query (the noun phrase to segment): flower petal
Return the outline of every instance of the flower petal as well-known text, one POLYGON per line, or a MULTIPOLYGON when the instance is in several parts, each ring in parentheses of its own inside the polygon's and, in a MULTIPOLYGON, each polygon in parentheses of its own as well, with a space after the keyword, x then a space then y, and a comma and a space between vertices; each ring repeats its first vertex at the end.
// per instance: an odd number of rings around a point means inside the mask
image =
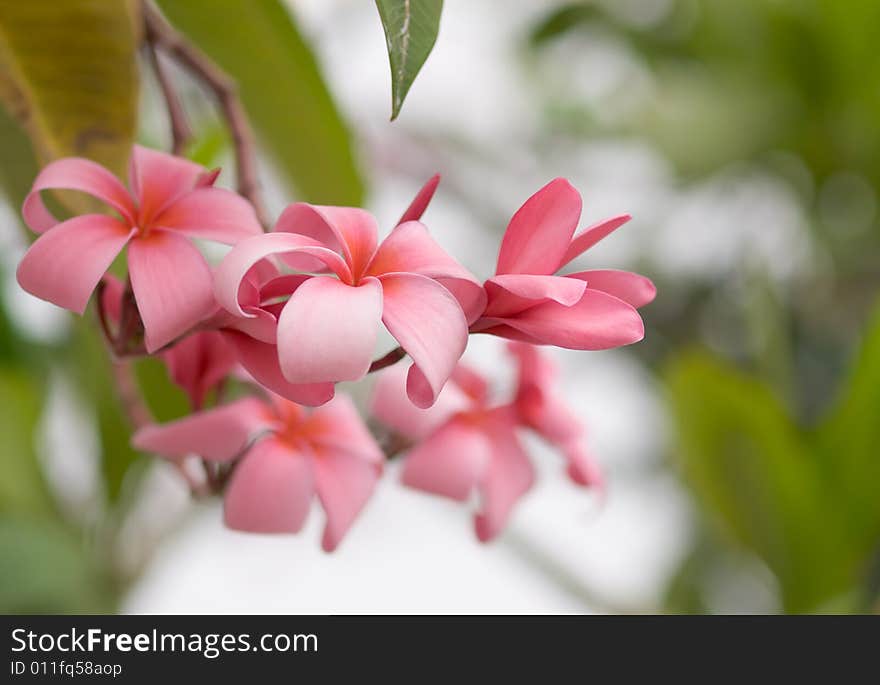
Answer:
POLYGON ((234 244, 249 237, 262 234, 262 229, 249 202, 235 193, 221 188, 205 187, 187 193, 172 203, 158 215, 154 221, 155 226, 174 230, 190 237, 207 239, 229 244, 234 244))
POLYGON ((431 406, 454 370, 467 345, 468 331, 467 322, 457 300, 440 284, 425 276, 411 273, 385 274, 381 278, 384 308, 382 319, 389 331, 413 360, 407 383, 407 392, 414 404, 423 408, 431 406))
POLYGON ((513 216, 506 230, 501 246, 496 270, 496 274, 523 273, 548 275, 554 273, 560 266, 578 223, 582 207, 581 195, 565 179, 557 178, 532 195, 513 216))
POLYGON ((151 226, 157 216, 174 201, 198 186, 206 177, 207 169, 184 158, 137 145, 134 145, 129 165, 129 181, 133 194, 138 200, 138 212, 141 225, 151 226))
POLYGON ((436 190, 441 179, 440 174, 435 174, 424 184, 403 214, 398 222, 398 225, 411 221, 418 221, 421 217, 429 204, 436 190))
POLYGON ((626 223, 631 219, 631 215, 627 214, 623 214, 602 220, 592 225, 585 229, 572 240, 561 261, 559 268, 564 266, 606 237, 615 230, 626 223))
POLYGON ((480 428, 461 419, 453 419, 413 448, 406 457, 401 475, 403 484, 416 489, 461 501, 466 501, 475 487, 479 484, 489 467, 492 450, 488 436, 480 428))
POLYGON ((133 240, 128 250, 128 262, 133 291, 144 326, 146 350, 151 353, 159 349, 187 331, 213 312, 215 307, 210 269, 203 256, 188 239, 167 231, 154 230, 150 235, 133 240))
POLYGON ((580 441, 573 441, 564 448, 564 455, 567 461, 567 473, 570 479, 577 484, 588 487, 595 487, 602 491, 604 485, 604 481, 601 470, 592 457, 586 450, 580 441))
POLYGON ((259 265, 261 261, 272 256, 293 252, 306 253, 310 256, 320 259, 342 279, 348 281, 352 280, 348 268, 339 256, 312 238, 294 234, 281 232, 261 235, 246 239, 234 246, 222 261, 215 272, 214 288, 217 301, 228 311, 241 317, 250 316, 241 307, 241 294, 242 284, 252 268, 259 265))
POLYGON ((534 481, 534 470, 511 425, 499 424, 491 431, 490 440, 492 455, 484 479, 480 486, 481 498, 481 510, 475 517, 475 528, 478 539, 483 542, 488 542, 498 535, 506 524, 514 506, 522 495, 530 489, 534 481))
POLYGON ((635 273, 617 270, 591 270, 566 275, 566 278, 585 280, 588 288, 601 291, 614 296, 637 308, 645 305, 653 301, 656 295, 656 288, 650 279, 635 273))
POLYGON ((22 288, 32 294, 66 309, 82 314, 93 291, 116 257, 130 239, 134 231, 112 217, 101 215, 91 214, 72 218, 53 227, 40 236, 24 255, 17 269, 17 279, 22 288))
POLYGON ((504 317, 513 315, 537 304, 552 301, 565 306, 572 306, 581 299, 587 285, 580 281, 557 276, 522 274, 506 274, 487 279, 485 286, 488 298, 484 316, 493 317, 504 317))
POLYGON ((331 401, 316 409, 305 419, 303 429, 308 432, 311 443, 322 449, 350 455, 375 464, 382 464, 385 459, 384 454, 365 424, 350 397, 338 393, 331 401))
POLYGON ((295 533, 301 529, 308 515, 314 490, 314 479, 311 460, 307 455, 295 452, 273 437, 269 437, 256 443, 236 467, 224 500, 224 520, 228 527, 237 530, 260 533, 295 533))
POLYGON ((273 418, 266 405, 254 398, 244 398, 217 408, 195 413, 181 419, 164 424, 154 424, 138 430, 131 440, 135 448, 171 458, 182 458, 194 453, 211 461, 227 461, 236 457, 247 445, 248 441, 260 432, 273 426, 273 418))
POLYGON ((275 230, 308 236, 315 239, 325 246, 342 254, 355 279, 359 279, 375 253, 378 240, 378 230, 375 219, 367 211, 356 208, 312 205, 304 203, 295 203, 288 206, 279 218, 275 230))
POLYGON ((436 280, 447 288, 458 300, 469 322, 475 320, 482 312, 485 307, 486 295, 480 282, 466 269, 442 249, 430 235, 424 225, 414 220, 397 226, 380 245, 368 269, 368 274, 378 276, 388 273, 399 272, 417 273, 436 280))
POLYGON ((201 407, 208 392, 222 381, 235 366, 237 360, 234 349, 226 342, 218 331, 201 331, 188 336, 165 352, 162 356, 172 380, 186 391, 195 410, 201 407))
POLYGON ((504 337, 540 344, 549 344, 570 349, 589 350, 608 349, 637 342, 644 337, 644 326, 638 313, 631 305, 603 292, 587 288, 581 300, 569 308, 554 302, 538 305, 512 317, 486 318, 482 323, 509 327, 515 332, 511 335, 503 328, 491 328, 485 332, 504 337))
POLYGON ((409 372, 401 365, 396 365, 378 373, 370 399, 370 413, 384 425, 411 440, 423 439, 458 412, 471 408, 472 402, 464 392, 454 383, 447 383, 434 405, 426 409, 419 408, 410 401, 406 393, 406 378, 409 372))
POLYGON ((264 343, 238 331, 226 330, 221 333, 227 341, 233 346, 239 362, 257 383, 274 393, 296 403, 308 406, 316 406, 328 402, 334 395, 334 384, 329 382, 320 383, 292 384, 283 377, 278 360, 278 351, 275 345, 264 343))
POLYGON ((322 540, 322 548, 329 553, 335 549, 365 505, 374 489, 382 468, 375 464, 349 454, 323 450, 313 461, 316 483, 316 489, 327 518, 322 540))
POLYGON ((88 159, 71 157, 57 160, 44 167, 37 176, 30 191, 23 204, 22 213, 25 221, 30 228, 41 234, 59 222, 46 207, 40 195, 40 191, 51 189, 75 190, 87 193, 105 202, 119 212, 130 227, 135 223, 134 215, 135 211, 130 195, 122 183, 109 171, 102 166, 88 159))
POLYGON ((280 364, 285 378, 292 383, 334 382, 360 379, 365 375, 370 365, 375 346, 379 323, 382 313, 382 288, 377 280, 372 278, 365 279, 359 287, 349 286, 331 277, 317 276, 300 285, 284 307, 278 320, 277 339, 280 364))

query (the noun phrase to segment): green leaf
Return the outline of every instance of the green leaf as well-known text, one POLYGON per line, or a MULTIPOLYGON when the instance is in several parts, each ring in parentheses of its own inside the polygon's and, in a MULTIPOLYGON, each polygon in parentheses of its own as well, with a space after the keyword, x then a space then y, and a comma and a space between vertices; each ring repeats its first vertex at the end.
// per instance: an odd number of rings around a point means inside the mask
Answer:
POLYGON ((355 162, 350 134, 322 78, 315 57, 282 3, 277 0, 189 0, 185 1, 160 0, 159 4, 172 24, 186 34, 237 82, 241 98, 261 142, 279 167, 305 200, 328 204, 360 204, 363 198, 363 185, 355 162))
POLYGON ((390 62, 392 86, 392 109, 391 120, 396 119, 406 96, 416 77, 434 46, 437 37, 442 7, 442 0, 375 0, 384 29, 390 62))
POLYGON ((121 174, 124 170, 135 134, 138 103, 136 4, 130 0, 99 2, 92 0, 67 0, 60 2, 0 0, 0 98, 10 113, 26 127, 38 157, 44 162, 60 157, 74 155, 91 158, 121 174))
POLYGON ((140 390, 149 409, 156 421, 165 422, 180 418, 190 413, 189 401, 183 390, 171 381, 164 363, 159 358, 151 357, 138 360, 135 365, 135 372, 140 390))
POLYGON ((844 532, 848 523, 827 492, 817 462, 806 441, 772 391, 766 385, 702 353, 687 353, 667 369, 666 380, 678 435, 677 460, 697 498, 722 533, 762 557, 778 577, 783 590, 783 603, 788 611, 807 611, 847 590, 855 579, 855 555, 844 532))

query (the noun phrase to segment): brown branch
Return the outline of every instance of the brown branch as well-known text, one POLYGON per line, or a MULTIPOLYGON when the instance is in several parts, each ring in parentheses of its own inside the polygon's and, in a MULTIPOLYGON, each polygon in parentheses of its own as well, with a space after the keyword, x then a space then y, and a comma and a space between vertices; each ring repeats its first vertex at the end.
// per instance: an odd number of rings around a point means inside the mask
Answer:
POLYGON ((400 347, 398 347, 393 349, 384 356, 373 361, 368 369, 367 373, 372 373, 393 365, 405 357, 407 353, 400 347))
POLYGON ((259 196, 259 186, 257 180, 255 142, 245 111, 239 99, 235 82, 208 57, 188 41, 167 22, 151 1, 144 0, 142 8, 146 34, 155 47, 167 54, 202 81, 214 93, 232 137, 236 160, 237 191, 252 204, 261 223, 266 226, 266 214, 259 196))
POLYGON ((172 151, 176 156, 184 153, 192 137, 192 131, 190 127, 179 97, 171 82, 170 75, 161 60, 155 48, 155 36, 149 24, 145 27, 146 49, 156 79, 167 107, 172 138, 172 151))

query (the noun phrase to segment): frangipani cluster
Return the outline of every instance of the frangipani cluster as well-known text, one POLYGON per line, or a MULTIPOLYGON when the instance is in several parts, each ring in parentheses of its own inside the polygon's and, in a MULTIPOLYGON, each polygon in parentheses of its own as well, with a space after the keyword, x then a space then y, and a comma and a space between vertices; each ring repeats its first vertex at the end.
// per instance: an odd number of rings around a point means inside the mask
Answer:
POLYGON ((132 153, 128 187, 101 166, 84 159, 61 159, 40 172, 22 208, 26 223, 40 235, 22 259, 17 276, 24 290, 82 315, 97 288, 97 309, 112 351, 118 355, 157 354, 164 360, 170 377, 187 392, 194 414, 167 424, 139 426, 133 445, 175 461, 199 456, 211 481, 225 491, 225 521, 230 527, 251 532, 297 532, 303 524, 315 494, 327 515, 323 549, 334 550, 369 498, 386 457, 349 398, 335 391, 339 381, 356 381, 387 365, 374 386, 370 409, 386 437, 405 442, 403 483, 461 501, 479 493, 476 533, 480 540, 489 541, 501 531, 516 501, 533 485, 533 469, 517 435, 528 429, 558 448, 575 483, 596 487, 602 480, 584 445, 582 428, 570 410, 553 395, 553 368, 537 346, 551 345, 578 350, 608 349, 640 341, 645 331, 637 309, 653 300, 655 289, 646 277, 624 271, 596 270, 557 275, 560 269, 630 219, 622 214, 579 231, 581 195, 564 179, 553 180, 528 199, 512 218, 501 243, 495 274, 483 283, 443 250, 420 221, 439 183, 436 175, 424 187, 383 241, 374 217, 360 208, 291 204, 267 233, 244 197, 213 186, 218 174, 179 157, 136 146, 132 153), (471 333, 505 337, 517 370, 516 393, 502 402, 492 401, 486 379, 460 362, 471 333), (57 221, 42 202, 41 190, 77 190, 101 200, 109 211, 57 221), (232 245, 213 270, 190 238, 232 245), (245 382, 246 396, 223 403, 217 390, 231 377, 245 382), (400 347, 374 362, 378 332, 384 326, 400 347), (124 283, 107 272, 124 250, 128 277, 124 283), (406 356, 409 368, 391 365, 406 356))

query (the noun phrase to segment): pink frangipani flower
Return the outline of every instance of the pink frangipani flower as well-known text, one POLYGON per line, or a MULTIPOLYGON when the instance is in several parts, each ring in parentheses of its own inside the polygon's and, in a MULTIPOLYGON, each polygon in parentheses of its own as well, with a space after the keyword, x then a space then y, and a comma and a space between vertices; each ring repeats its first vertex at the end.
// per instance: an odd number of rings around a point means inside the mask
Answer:
POLYGON ((547 344, 574 349, 589 350, 606 349, 637 342, 644 337, 643 323, 636 309, 652 301, 656 292, 650 280, 637 274, 613 270, 589 270, 556 277, 556 272, 630 219, 630 215, 620 215, 596 223, 575 236, 582 208, 581 196, 566 180, 559 178, 550 182, 527 200, 511 219, 501 244, 495 276, 485 281, 488 303, 481 317, 470 329, 474 332, 483 332, 534 344, 547 344))
POLYGON ((530 489, 534 481, 534 470, 518 436, 520 430, 530 428, 561 449, 567 463, 569 476, 579 485, 597 485, 600 481, 597 469, 582 447, 583 429, 568 409, 549 392, 550 367, 534 346, 522 344, 513 350, 519 363, 519 384, 513 402, 491 403, 487 382, 478 374, 460 363, 434 406, 428 409, 419 409, 405 399, 401 369, 391 368, 379 374, 372 397, 371 412, 382 423, 413 443, 403 465, 402 480, 405 485, 460 501, 467 501, 475 491, 480 495, 480 510, 475 517, 475 531, 481 541, 489 541, 501 532, 519 498, 530 489))
POLYGON ((23 217, 30 228, 41 234, 22 259, 17 272, 18 282, 28 292, 82 315, 95 287, 118 254, 127 246, 128 268, 134 294, 144 326, 146 348, 150 353, 171 342, 207 315, 215 308, 210 267, 189 238, 201 238, 231 244, 262 232, 250 203, 231 191, 212 187, 217 174, 182 158, 137 146, 133 148, 129 173, 130 192, 109 170, 87 159, 65 158, 50 163, 39 173, 23 206, 23 217), (114 215, 86 214, 60 222, 47 210, 39 193, 50 188, 81 191, 98 198, 114 210, 114 215))
POLYGON ((327 516, 321 546, 328 552, 335 549, 368 500, 381 473, 384 456, 347 396, 338 395, 330 402, 312 411, 276 396, 268 402, 251 397, 243 399, 166 424, 149 426, 138 431, 133 438, 134 447, 177 460, 194 453, 211 462, 227 463, 238 459, 224 498, 224 517, 226 525, 233 529, 261 533, 297 533, 305 523, 315 493, 327 516))
POLYGON ((411 400, 423 408, 432 405, 466 347, 468 324, 484 309, 485 293, 474 277, 441 249, 418 220, 437 182, 433 178, 405 213, 404 219, 380 245, 375 219, 359 208, 317 206, 301 203, 290 205, 280 216, 273 233, 251 238, 236 245, 216 270, 215 289, 218 302, 236 317, 256 319, 277 316, 276 344, 281 373, 290 384, 303 384, 358 380, 367 373, 374 352, 380 320, 413 360, 406 385, 411 400), (266 304, 265 292, 254 293, 253 270, 265 269, 270 257, 297 273, 285 274, 262 286, 275 296, 274 304, 266 304))

